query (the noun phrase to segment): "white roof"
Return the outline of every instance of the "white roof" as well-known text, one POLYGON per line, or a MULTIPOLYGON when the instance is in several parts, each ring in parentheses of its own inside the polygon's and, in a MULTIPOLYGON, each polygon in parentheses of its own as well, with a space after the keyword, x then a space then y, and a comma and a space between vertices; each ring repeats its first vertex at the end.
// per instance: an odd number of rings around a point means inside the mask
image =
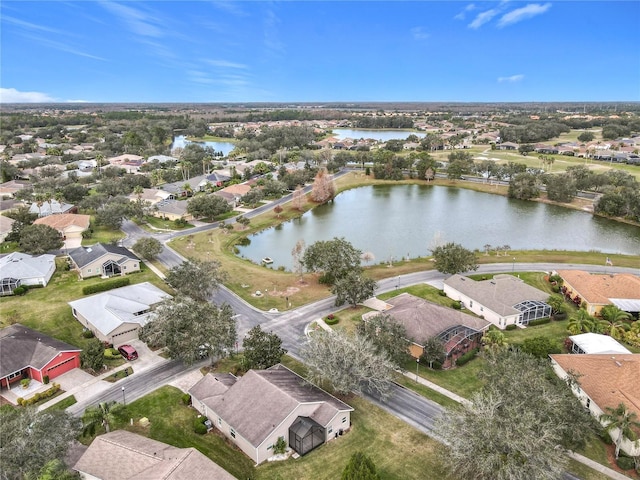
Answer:
POLYGON ((608 299, 617 307, 622 310, 628 312, 640 312, 640 299, 633 299, 613 298, 608 299))
POLYGON ((137 323, 143 327, 148 321, 151 307, 167 298, 172 298, 170 295, 148 282, 142 283, 119 288, 77 300, 68 303, 73 309, 94 325, 105 337, 124 323, 137 323))
POLYGON ((55 255, 45 254, 35 257, 19 252, 15 252, 0 258, 0 278, 11 278, 22 279, 46 277, 50 272, 53 273, 52 268, 55 264, 55 255))
POLYGON ((569 337, 571 341, 587 354, 631 354, 631 352, 610 336, 593 333, 583 333, 585 334, 574 335, 569 337))

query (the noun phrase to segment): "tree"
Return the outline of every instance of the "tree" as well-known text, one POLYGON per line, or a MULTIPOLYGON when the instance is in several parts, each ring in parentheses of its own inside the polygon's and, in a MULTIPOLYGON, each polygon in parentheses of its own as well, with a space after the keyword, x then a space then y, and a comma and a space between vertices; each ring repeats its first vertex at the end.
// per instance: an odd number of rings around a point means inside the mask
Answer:
POLYGON ((6 241, 12 241, 19 242, 22 231, 23 228, 32 224, 38 217, 38 215, 34 213, 30 213, 29 208, 24 205, 5 214, 6 216, 15 220, 13 224, 11 233, 7 236, 6 241))
POLYGON ((232 210, 231 206, 224 198, 214 195, 198 195, 191 199, 187 204, 187 212, 197 218, 203 218, 213 222, 216 217, 232 210))
POLYGON ((358 450, 357 452, 353 453, 350 459, 342 473, 341 480, 380 480, 380 477, 372 460, 364 453, 358 450))
POLYGON ((342 278, 352 271, 360 272, 360 261, 361 251, 356 249, 347 241, 343 237, 339 238, 335 237, 329 241, 317 241, 305 250, 302 261, 305 267, 309 271, 316 272, 321 271, 322 275, 319 280, 321 283, 334 284, 336 280, 342 278))
POLYGON ((573 335, 584 333, 595 332, 597 329, 597 325, 596 321, 593 317, 589 315, 587 311, 583 309, 579 309, 571 318, 569 322, 567 330, 573 335))
POLYGON ((479 392, 473 395, 471 404, 449 411, 438 420, 436 431, 450 447, 447 460, 458 478, 472 478, 480 480, 495 480, 558 479, 562 477, 566 460, 565 448, 577 448, 584 443, 593 430, 593 420, 574 396, 567 384, 554 375, 546 361, 514 350, 501 350, 487 355, 487 363, 482 373, 486 382, 479 392))
POLYGON ((486 331, 481 340, 484 347, 491 350, 499 350, 507 347, 508 345, 504 333, 495 327, 491 327, 490 329, 486 331))
POLYGON ((580 134, 577 138, 580 142, 588 142, 592 141, 595 137, 594 133, 590 131, 585 131, 580 134))
POLYGON ((63 242, 58 231, 48 225, 38 224, 22 227, 19 241, 21 249, 28 253, 36 255, 44 254, 49 251, 58 249, 63 246, 63 242))
POLYGON ((274 207, 274 212, 276 213, 276 217, 279 218, 280 218, 281 213, 283 212, 283 207, 279 204, 274 207))
POLYGON ((271 332, 264 332, 259 325, 257 325, 249 330, 243 341, 244 359, 245 365, 247 369, 266 369, 280 362, 282 356, 286 354, 287 350, 282 347, 282 340, 275 334, 271 332))
POLYGON ((175 289, 182 294, 201 302, 206 302, 209 298, 227 278, 226 272, 220 270, 220 263, 216 261, 205 261, 194 259, 185 261, 181 264, 169 270, 166 277, 166 281, 175 289))
POLYGON ((333 199, 336 194, 336 188, 332 177, 325 168, 319 169, 312 186, 311 197, 313 201, 320 203, 325 203, 333 199))
POLYGON ((368 391, 376 392, 384 397, 388 394, 390 386, 394 373, 394 365, 385 354, 381 354, 370 339, 358 334, 352 337, 342 331, 319 331, 314 333, 310 340, 301 348, 301 355, 308 368, 308 379, 313 383, 321 383, 326 381, 338 393, 347 394, 353 391, 358 394, 368 391))
POLYGON ((22 480, 30 476, 35 476, 50 462, 56 460, 62 461, 71 443, 81 431, 80 421, 62 410, 49 410, 38 412, 36 406, 27 406, 22 408, 4 407, 0 408, 0 445, 1 451, 0 478, 10 480, 22 480))
POLYGON ((358 334, 366 337, 375 345, 379 353, 386 355, 394 366, 398 368, 403 364, 408 355, 408 346, 406 329, 403 325, 394 320, 391 316, 383 314, 379 314, 359 323, 357 327, 358 334))
MULTIPOLYGON (((80 478, 78 472, 74 472, 68 469, 62 460, 55 459, 46 463, 39 473, 38 472, 37 480, 77 480, 80 478)), ((35 478, 30 476, 25 476, 25 479, 35 478)))
POLYGON ((545 179, 547 196, 550 200, 565 203, 571 202, 577 193, 576 182, 572 176, 566 173, 556 175, 545 175, 545 179))
POLYGON ((199 302, 190 297, 180 296, 162 302, 153 313, 152 319, 143 327, 140 338, 154 346, 165 346, 170 358, 182 360, 186 365, 190 365, 197 361, 204 356, 209 356, 213 361, 232 350, 236 341, 236 322, 233 316, 233 311, 229 305, 224 304, 220 307, 207 302, 199 302))
POLYGON ((306 246, 304 239, 299 239, 296 243, 294 247, 291 252, 293 265, 292 270, 296 274, 302 279, 304 269, 303 258, 305 251, 306 246))
POLYGON ((561 353, 560 345, 548 337, 544 336, 538 336, 525 339, 520 348, 522 352, 544 359, 548 358, 549 354, 554 354, 561 353))
POLYGON ((117 230, 121 228, 123 222, 129 213, 129 206, 116 202, 109 202, 97 210, 95 218, 98 225, 102 225, 113 230, 117 230))
POLYGON ((553 294, 547 299, 546 303, 551 307, 552 311, 552 316, 564 314, 567 312, 567 306, 564 299, 562 295, 558 294, 553 294))
POLYGON ((142 237, 133 245, 133 250, 144 258, 148 260, 152 260, 156 258, 163 250, 163 246, 161 242, 155 238, 149 237, 142 237))
POLYGON ((111 425, 122 419, 126 416, 126 408, 124 405, 114 401, 100 402, 97 406, 89 407, 86 409, 82 417, 83 429, 83 434, 93 436, 99 427, 104 427, 106 432, 109 433, 111 425))
POLYGON ((539 196, 540 192, 537 176, 527 172, 518 174, 510 178, 508 193, 508 197, 524 200, 529 200, 533 198, 537 198, 539 196))
POLYGON ((624 403, 620 403, 616 408, 605 407, 606 413, 600 416, 600 420, 606 423, 606 427, 607 432, 615 432, 616 436, 614 440, 615 446, 615 457, 618 458, 620 450, 624 437, 632 441, 636 440, 637 436, 634 430, 640 428, 640 422, 637 421, 637 416, 635 412, 630 411, 624 403))
POLYGON ((300 211, 304 208, 305 198, 303 190, 301 186, 297 186, 292 195, 292 207, 296 210, 300 211))
POLYGON ((377 286, 377 282, 371 278, 365 277, 361 272, 353 270, 349 272, 343 277, 336 280, 331 289, 332 294, 336 295, 335 306, 339 306, 347 302, 355 309, 360 302, 372 297, 377 286))
POLYGON ((436 336, 425 339, 423 347, 423 352, 420 358, 424 359, 429 365, 429 368, 433 369, 433 363, 437 362, 441 364, 443 363, 446 357, 446 352, 442 340, 436 336))
POLYGON ((435 267, 439 272, 453 275, 458 273, 477 270, 478 266, 477 259, 475 253, 469 250, 465 249, 462 245, 451 242, 444 245, 436 247, 432 252, 435 267))
POLYGON ((91 369, 95 372, 101 371, 104 365, 104 347, 102 343, 99 339, 94 337, 89 340, 85 349, 81 353, 81 363, 82 367, 91 369))

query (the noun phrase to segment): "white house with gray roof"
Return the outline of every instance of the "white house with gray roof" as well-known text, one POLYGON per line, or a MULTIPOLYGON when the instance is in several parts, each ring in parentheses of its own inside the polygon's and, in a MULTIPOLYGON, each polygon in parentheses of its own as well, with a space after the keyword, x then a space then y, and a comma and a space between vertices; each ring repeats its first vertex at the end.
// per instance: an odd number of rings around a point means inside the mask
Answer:
POLYGON ((0 258, 0 294, 5 295, 12 294, 14 289, 22 285, 39 285, 46 286, 56 269, 55 260, 55 255, 45 254, 38 256, 33 256, 19 252, 15 252, 0 258))
POLYGON ((258 465, 274 455, 274 446, 280 437, 284 438, 288 446, 302 456, 317 447, 343 434, 350 426, 350 414, 353 408, 305 380, 284 366, 279 364, 265 370, 251 370, 238 379, 231 375, 209 373, 189 390, 195 408, 210 419, 213 425, 258 465))
POLYGON ((551 308, 546 302, 549 294, 527 284, 519 278, 506 274, 495 275, 492 279, 478 281, 456 274, 445 280, 443 289, 448 297, 461 302, 463 306, 501 329, 512 324, 525 327, 532 320, 551 316, 551 308))
POLYGON ((138 338, 139 330, 150 321, 150 315, 154 307, 165 299, 172 298, 169 294, 147 282, 114 289, 74 301, 69 302, 74 317, 86 328, 92 331, 101 341, 111 343, 116 346, 138 338))
POLYGON ((125 248, 113 245, 99 243, 91 246, 81 247, 70 250, 68 255, 74 267, 78 273, 81 279, 96 276, 101 276, 105 278, 117 275, 123 275, 134 272, 139 271, 141 261, 137 256, 125 248))

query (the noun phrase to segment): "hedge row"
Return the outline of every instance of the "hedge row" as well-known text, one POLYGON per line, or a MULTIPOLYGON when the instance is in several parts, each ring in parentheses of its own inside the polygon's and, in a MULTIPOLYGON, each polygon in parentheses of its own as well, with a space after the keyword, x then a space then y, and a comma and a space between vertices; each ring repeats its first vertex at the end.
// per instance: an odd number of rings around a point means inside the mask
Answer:
POLYGON ((122 277, 116 279, 84 287, 82 291, 84 295, 102 292, 116 288, 126 286, 130 284, 130 279, 126 277, 122 277))
POLYGON ((529 326, 534 326, 541 325, 545 324, 550 323, 551 319, 547 317, 548 318, 543 318, 532 320, 529 322, 529 326))
POLYGON ((467 363, 474 358, 478 354, 479 350, 479 348, 474 348, 460 357, 456 360, 456 366, 461 366, 467 363))
POLYGON ((37 403, 42 400, 50 398, 60 391, 61 386, 57 383, 53 383, 50 388, 43 392, 37 393, 29 399, 25 399, 21 397, 17 399, 18 405, 24 406, 31 405, 37 403))

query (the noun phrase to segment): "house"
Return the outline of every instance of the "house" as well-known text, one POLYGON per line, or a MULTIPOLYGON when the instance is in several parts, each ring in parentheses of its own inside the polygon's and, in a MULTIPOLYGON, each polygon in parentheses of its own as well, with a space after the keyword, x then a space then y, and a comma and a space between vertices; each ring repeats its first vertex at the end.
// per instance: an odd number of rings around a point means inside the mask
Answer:
MULTIPOLYGON (((602 414, 607 412, 607 408, 616 408, 620 403, 624 404, 629 412, 634 412, 640 419, 640 354, 617 354, 587 355, 555 354, 550 356, 553 368, 556 374, 563 379, 567 379, 571 376, 577 378, 577 382, 572 382, 572 391, 595 418, 599 419, 602 414)), ((640 442, 631 442, 628 438, 624 438, 620 449, 630 456, 640 456, 640 442)), ((612 440, 618 437, 618 429, 614 429, 610 433, 612 440)))
POLYGON ((38 214, 39 217, 43 217, 55 214, 73 213, 77 213, 77 207, 71 204, 69 204, 52 199, 51 201, 37 202, 32 203, 30 206, 29 212, 33 214, 38 214))
POLYGON ((531 320, 550 316, 551 308, 545 301, 549 297, 547 293, 528 285, 520 279, 514 276, 505 274, 496 275, 491 279, 479 281, 457 274, 450 277, 444 281, 444 291, 448 297, 461 302, 463 306, 477 315, 482 317, 501 329, 511 324, 522 326, 528 325, 531 320))
POLYGON ((148 282, 118 288, 77 300, 69 302, 74 317, 86 328, 92 331, 101 341, 119 345, 138 338, 139 329, 148 323, 153 307, 172 296, 148 282))
POLYGON ((0 197, 8 197, 13 198, 16 193, 26 188, 31 187, 31 183, 27 181, 11 180, 4 183, 0 184, 0 197))
POLYGON ((610 336, 593 333, 586 333, 582 334, 570 336, 568 337, 572 343, 571 352, 577 354, 630 354, 631 352, 610 336))
POLYGON ((187 212, 187 202, 169 199, 158 202, 152 212, 154 216, 171 220, 177 220, 181 219, 187 221, 193 220, 193 216, 187 212))
POLYGON ((246 184, 234 184, 214 192, 214 195, 220 196, 223 198, 235 208, 240 201, 240 199, 252 189, 251 185, 244 183, 246 184))
POLYGON ((65 248, 75 248, 80 246, 82 242, 82 234, 89 228, 90 222, 90 216, 78 214, 61 214, 57 215, 51 215, 34 220, 34 224, 41 224, 49 226, 58 231, 61 237, 65 242, 65 248))
POLYGON ((189 390, 195 408, 210 419, 213 425, 258 465, 273 456, 273 447, 281 436, 293 450, 302 455, 343 434, 350 426, 350 416, 353 408, 312 384, 279 363, 266 370, 251 370, 238 379, 230 375, 207 374, 189 390))
POLYGON ((83 479, 100 480, 136 480, 151 479, 174 480, 235 480, 235 477, 194 448, 179 448, 124 430, 118 430, 97 436, 73 467, 83 479))
POLYGON ((155 205, 164 200, 173 198, 172 194, 163 190, 156 189, 152 188, 144 188, 142 193, 140 195, 133 193, 128 196, 129 200, 136 203, 139 199, 143 202, 148 202, 151 206, 155 205))
POLYGON ((80 366, 80 357, 81 349, 58 340, 19 324, 14 324, 0 329, 0 387, 11 389, 12 385, 24 378, 29 378, 45 384, 60 375, 80 366))
MULTIPOLYGON (((419 358, 423 353, 425 341, 432 337, 439 337, 445 349, 446 357, 443 367, 447 368, 454 365, 456 359, 472 349, 479 346, 485 330, 489 328, 491 322, 461 312, 432 303, 408 293, 403 293, 385 301, 390 308, 385 309, 384 313, 389 315, 404 327, 407 333, 410 354, 415 358, 419 358)), ((375 311, 366 313, 362 317, 364 321, 381 314, 375 311)))
POLYGON ((38 256, 33 256, 19 252, 15 252, 0 258, 0 295, 8 295, 13 294, 14 289, 20 286, 37 285, 46 286, 56 269, 55 259, 55 255, 45 254, 38 256))
POLYGON ((11 218, 4 216, 0 215, 0 243, 5 242, 6 238, 12 231, 15 220, 11 218))
POLYGON ((78 272, 81 279, 97 276, 101 276, 105 278, 117 275, 123 275, 134 272, 139 271, 141 262, 139 258, 124 247, 99 243, 92 246, 82 247, 82 246, 69 251, 69 257, 73 266, 78 272))
POLYGON ((496 149, 499 150, 516 150, 519 148, 519 144, 511 142, 502 142, 504 143, 496 144, 496 149))
POLYGON ((612 304, 623 310, 632 314, 637 318, 640 311, 640 277, 630 274, 594 274, 581 270, 561 270, 556 273, 563 279, 562 293, 579 305, 584 304, 586 311, 593 316, 599 315, 602 307, 612 304))

